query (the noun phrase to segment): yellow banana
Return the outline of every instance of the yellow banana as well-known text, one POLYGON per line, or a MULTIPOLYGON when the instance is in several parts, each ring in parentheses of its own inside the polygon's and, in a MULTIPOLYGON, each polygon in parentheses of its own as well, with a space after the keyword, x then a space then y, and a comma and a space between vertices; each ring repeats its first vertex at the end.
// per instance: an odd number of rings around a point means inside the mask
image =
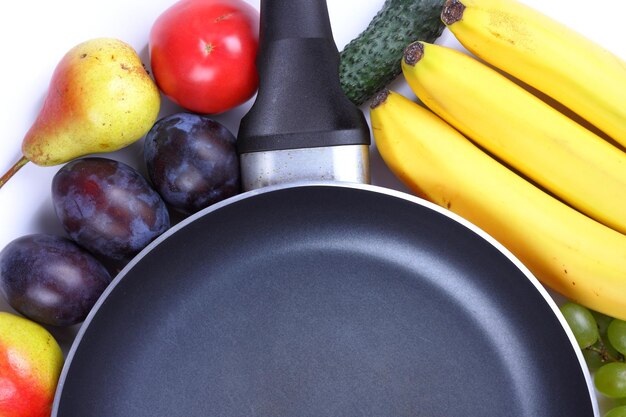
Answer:
POLYGON ((626 107, 623 103, 626 96, 626 63, 618 57, 585 37, 551 18, 514 0, 447 0, 443 8, 442 19, 461 44, 477 56, 558 101, 588 121, 622 145, 626 147, 626 107))
POLYGON ((372 103, 371 122, 375 143, 388 167, 418 195, 458 214, 484 230, 506 247, 542 282, 570 299, 611 316, 626 319, 626 236, 589 218, 542 191, 492 158, 431 112, 397 93, 383 92, 372 103))
POLYGON ((468 55, 448 47, 419 42, 407 46, 402 63, 403 74, 412 90, 423 103, 439 116, 486 150, 565 202, 593 218, 621 232, 626 234, 626 153, 581 126, 501 74, 468 55))

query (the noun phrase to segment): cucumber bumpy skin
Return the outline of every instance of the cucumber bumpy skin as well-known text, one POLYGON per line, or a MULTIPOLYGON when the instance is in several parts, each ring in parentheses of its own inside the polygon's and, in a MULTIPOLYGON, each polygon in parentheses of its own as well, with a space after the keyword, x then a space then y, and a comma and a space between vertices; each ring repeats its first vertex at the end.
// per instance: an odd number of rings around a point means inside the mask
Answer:
POLYGON ((339 73, 341 86, 349 99, 358 106, 364 103, 385 87, 401 73, 401 64, 404 48, 414 41, 434 42, 441 34, 445 26, 441 20, 441 14, 445 0, 386 0, 381 9, 371 21, 366 29, 357 37, 347 44, 340 54, 340 62, 339 73))

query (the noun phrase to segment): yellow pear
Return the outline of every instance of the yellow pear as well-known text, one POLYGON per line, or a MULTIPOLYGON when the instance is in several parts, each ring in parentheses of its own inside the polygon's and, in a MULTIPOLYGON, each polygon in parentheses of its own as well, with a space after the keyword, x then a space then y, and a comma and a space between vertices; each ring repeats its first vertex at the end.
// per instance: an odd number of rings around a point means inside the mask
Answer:
POLYGON ((64 360, 63 354, 58 344, 51 334, 42 326, 25 318, 6 312, 0 312, 0 416, 7 417, 49 417, 58 381, 64 360))
POLYGON ((41 166, 57 165, 88 154, 113 151, 123 148, 144 136, 156 121, 160 107, 160 93, 155 83, 145 69, 136 51, 125 42, 111 38, 95 38, 77 45, 68 51, 55 68, 43 105, 34 123, 24 137, 22 145, 23 158, 10 169, 0 180, 0 188, 20 168, 29 161, 41 166))

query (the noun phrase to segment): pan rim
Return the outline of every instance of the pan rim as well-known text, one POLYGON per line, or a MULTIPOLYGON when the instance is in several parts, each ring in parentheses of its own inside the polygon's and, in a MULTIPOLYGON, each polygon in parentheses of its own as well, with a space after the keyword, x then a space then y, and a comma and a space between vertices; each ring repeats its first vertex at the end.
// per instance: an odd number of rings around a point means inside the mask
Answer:
POLYGON ((294 188, 311 187, 322 187, 345 188, 376 193, 404 200, 434 211, 458 223, 476 234, 496 249, 510 261, 526 278, 535 288, 547 304, 565 332, 577 358, 586 383, 593 411, 593 417, 600 417, 598 400, 591 375, 581 350, 578 346, 574 335, 555 301, 537 277, 509 250, 487 232, 459 215, 420 197, 401 191, 377 185, 369 184, 336 181, 304 180, 272 185, 240 193, 210 206, 184 219, 162 234, 139 253, 117 274, 98 299, 81 325, 74 339, 68 352, 58 381, 52 406, 51 417, 56 417, 68 372, 71 367, 73 358, 81 343, 83 337, 94 317, 109 295, 135 265, 157 246, 162 242, 197 219, 230 205, 257 195, 294 188))

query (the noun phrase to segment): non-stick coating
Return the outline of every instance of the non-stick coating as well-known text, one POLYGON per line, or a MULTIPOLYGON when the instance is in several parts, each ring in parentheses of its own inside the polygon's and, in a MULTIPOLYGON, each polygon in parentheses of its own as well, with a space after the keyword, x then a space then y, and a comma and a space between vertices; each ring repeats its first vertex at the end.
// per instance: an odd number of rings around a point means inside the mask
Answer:
POLYGON ((592 402, 582 368, 571 342, 549 304, 525 274, 495 246, 465 226, 436 211, 400 197, 352 187, 313 185, 278 189, 237 200, 202 215, 162 240, 123 275, 84 326, 70 355, 59 389, 54 415, 82 417, 306 416, 543 417, 592 417, 592 402))

